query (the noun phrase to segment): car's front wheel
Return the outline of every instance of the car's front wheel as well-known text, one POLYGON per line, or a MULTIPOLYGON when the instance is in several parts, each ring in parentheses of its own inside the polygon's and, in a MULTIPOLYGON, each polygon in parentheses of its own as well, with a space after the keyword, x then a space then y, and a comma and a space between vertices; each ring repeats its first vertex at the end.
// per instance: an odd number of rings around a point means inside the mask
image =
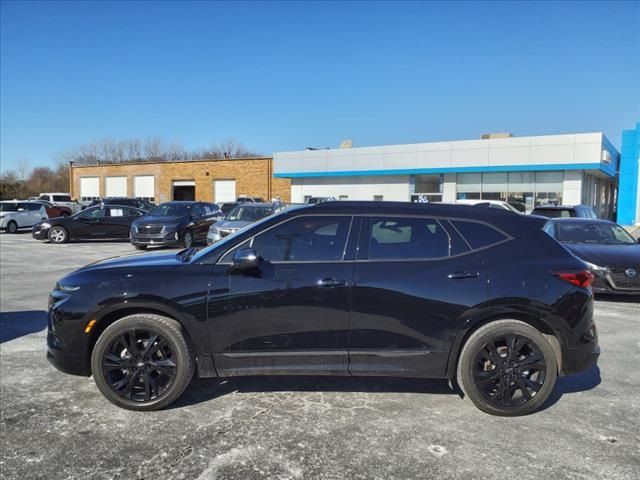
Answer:
POLYGON ((553 390, 557 376, 557 361, 552 347, 539 330, 523 322, 516 320, 498 320, 483 326, 473 333, 465 343, 458 361, 457 380, 464 393, 479 409, 494 415, 511 416, 525 415, 538 409, 547 399, 553 390))
POLYGON ((58 226, 53 226, 49 231, 47 235, 49 240, 53 243, 59 244, 66 243, 69 239, 67 230, 65 228, 58 226))
POLYGON ((13 234, 17 233, 18 229, 18 226, 16 222, 12 220, 8 222, 7 227, 6 227, 8 232, 13 234))
POLYGON ((182 244, 183 248, 190 248, 193 244, 193 235, 190 231, 186 231, 183 236, 182 239, 182 244))
POLYGON ((126 409, 144 411, 161 409, 172 403, 184 392, 194 373, 195 365, 193 352, 183 333, 180 323, 172 319, 154 314, 135 314, 123 318, 110 325, 99 337, 92 352, 91 365, 95 383, 106 398, 113 403, 126 409))

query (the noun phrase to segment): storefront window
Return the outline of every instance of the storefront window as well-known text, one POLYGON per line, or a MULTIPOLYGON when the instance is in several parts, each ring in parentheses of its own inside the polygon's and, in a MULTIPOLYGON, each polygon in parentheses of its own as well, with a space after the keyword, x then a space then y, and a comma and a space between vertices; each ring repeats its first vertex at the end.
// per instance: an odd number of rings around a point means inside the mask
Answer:
POLYGON ((507 201, 515 208, 520 211, 529 213, 538 205, 551 203, 552 204, 562 204, 563 172, 513 172, 507 173, 470 173, 457 175, 457 199, 475 199, 507 201))
POLYGON ((442 202, 442 195, 444 176, 442 175, 415 175, 412 179, 412 185, 411 202, 442 202))

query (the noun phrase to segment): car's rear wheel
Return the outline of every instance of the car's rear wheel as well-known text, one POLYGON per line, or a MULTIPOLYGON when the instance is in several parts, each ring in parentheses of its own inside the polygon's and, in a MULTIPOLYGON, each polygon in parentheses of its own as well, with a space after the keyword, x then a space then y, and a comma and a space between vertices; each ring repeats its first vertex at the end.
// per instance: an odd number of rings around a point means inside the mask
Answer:
POLYGON ((7 227, 6 227, 8 232, 13 234, 17 233, 18 230, 18 226, 16 222, 12 220, 8 222, 7 227))
POLYGON ((468 339, 463 348, 458 361, 457 380, 464 393, 479 409, 494 415, 511 416, 525 415, 538 409, 547 399, 553 390, 557 376, 557 361, 552 347, 539 330, 523 322, 516 320, 499 320, 483 326, 473 333, 468 339))
POLYGON ((92 371, 96 385, 107 399, 118 406, 132 410, 144 411, 161 409, 175 401, 184 391, 193 377, 195 366, 193 352, 183 333, 180 323, 172 319, 154 314, 136 314, 122 318, 105 329, 96 342, 91 359, 92 371))
POLYGON ((191 232, 190 231, 186 231, 183 236, 182 239, 182 244, 183 248, 190 248, 193 244, 193 236, 191 232))
POLYGON ((53 226, 49 231, 47 235, 49 240, 53 243, 59 244, 66 243, 69 239, 67 230, 65 228, 58 226, 53 226))

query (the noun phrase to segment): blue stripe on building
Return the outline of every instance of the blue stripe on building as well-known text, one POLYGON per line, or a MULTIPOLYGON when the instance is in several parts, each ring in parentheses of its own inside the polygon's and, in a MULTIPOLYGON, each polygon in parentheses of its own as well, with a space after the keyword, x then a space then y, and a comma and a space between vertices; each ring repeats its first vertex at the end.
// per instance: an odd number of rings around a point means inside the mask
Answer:
POLYGON ((531 165, 491 166, 463 167, 451 167, 408 169, 361 170, 341 171, 297 172, 284 172, 274 173, 274 177, 281 178, 305 178, 328 177, 356 176, 369 175, 402 175, 425 174, 464 173, 495 172, 545 171, 584 170, 600 170, 611 177, 615 177, 615 167, 611 165, 603 163, 582 163, 578 164, 553 164, 531 165))

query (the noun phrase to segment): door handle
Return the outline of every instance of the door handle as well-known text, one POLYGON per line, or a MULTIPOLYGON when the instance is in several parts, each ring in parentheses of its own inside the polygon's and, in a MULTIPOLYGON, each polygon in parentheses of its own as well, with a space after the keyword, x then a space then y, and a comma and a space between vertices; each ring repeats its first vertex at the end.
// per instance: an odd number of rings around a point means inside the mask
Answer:
POLYGON ((324 278, 322 279, 321 279, 316 282, 316 286, 321 287, 332 287, 343 286, 347 285, 345 280, 339 280, 332 278, 324 278))
POLYGON ((448 275, 447 278, 452 279, 464 279, 475 278, 479 277, 479 272, 469 272, 457 271, 448 275))

